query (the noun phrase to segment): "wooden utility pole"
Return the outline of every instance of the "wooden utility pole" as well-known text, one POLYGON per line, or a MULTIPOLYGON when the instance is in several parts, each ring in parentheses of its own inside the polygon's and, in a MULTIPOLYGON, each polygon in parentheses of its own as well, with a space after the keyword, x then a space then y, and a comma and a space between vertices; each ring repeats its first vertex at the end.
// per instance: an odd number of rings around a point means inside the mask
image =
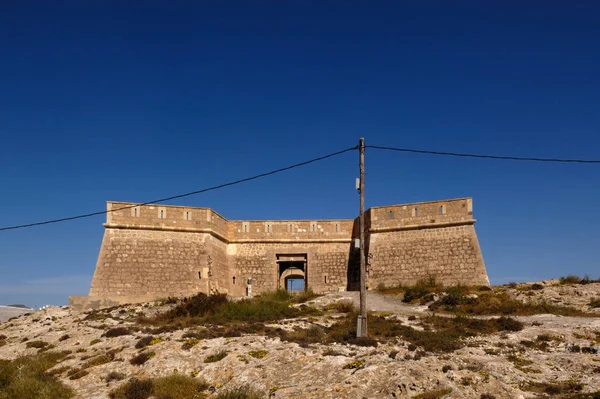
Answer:
POLYGON ((364 138, 360 138, 359 143, 360 155, 360 159, 359 163, 360 167, 360 181, 359 183, 360 199, 359 234, 360 234, 360 314, 357 321, 357 337, 368 337, 367 324, 366 284, 365 243, 364 205, 364 152, 365 148, 364 143, 364 138))

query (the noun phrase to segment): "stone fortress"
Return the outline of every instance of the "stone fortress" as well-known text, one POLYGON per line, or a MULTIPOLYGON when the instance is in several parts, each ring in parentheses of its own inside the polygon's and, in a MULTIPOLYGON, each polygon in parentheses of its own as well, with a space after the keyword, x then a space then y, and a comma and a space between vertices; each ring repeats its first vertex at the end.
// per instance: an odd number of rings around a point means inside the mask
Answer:
MULTIPOLYGON (((105 230, 89 295, 84 297, 70 297, 70 304, 77 307, 95 307, 176 297, 190 296, 200 293, 225 293, 231 296, 246 296, 277 289, 308 289, 320 293, 358 289, 359 277, 358 220, 228 220, 211 209, 180 206, 148 205, 108 201, 105 230)), ((414 283, 418 280, 432 276, 445 285, 461 284, 476 285, 490 285, 475 231, 471 198, 447 200, 375 207, 365 211, 365 242, 368 288, 414 283)))

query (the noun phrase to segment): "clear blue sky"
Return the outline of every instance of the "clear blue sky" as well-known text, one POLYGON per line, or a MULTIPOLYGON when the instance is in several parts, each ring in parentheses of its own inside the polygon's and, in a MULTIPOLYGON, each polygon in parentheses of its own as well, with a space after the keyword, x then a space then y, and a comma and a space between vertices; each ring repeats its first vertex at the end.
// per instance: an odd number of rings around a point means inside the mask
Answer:
MULTIPOLYGON (((356 144, 361 135, 368 144, 522 156, 600 158, 600 3, 592 1, 354 2, 259 1, 255 2, 127 2, 18 2, 3 2, 0 8, 0 225, 4 226, 62 217, 105 209, 105 200, 144 201, 202 188, 327 154, 356 144)), ((476 225, 491 283, 550 278, 570 273, 600 275, 598 229, 600 222, 600 165, 536 164, 367 151, 366 206, 473 196, 476 225)), ((104 216, 43 227, 0 232, 0 303, 21 302, 31 305, 66 303, 68 295, 87 295, 102 235, 104 216)), ((277 176, 181 200, 173 203, 212 207, 226 217, 242 219, 317 218, 354 218, 359 208, 353 180, 358 175, 356 154, 350 153, 277 176)))

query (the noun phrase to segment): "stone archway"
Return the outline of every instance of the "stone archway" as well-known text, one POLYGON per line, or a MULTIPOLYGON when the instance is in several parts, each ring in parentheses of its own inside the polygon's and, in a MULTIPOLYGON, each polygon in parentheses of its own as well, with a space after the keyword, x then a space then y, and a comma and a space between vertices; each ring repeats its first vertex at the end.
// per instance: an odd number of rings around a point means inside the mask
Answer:
POLYGON ((307 288, 307 258, 306 254, 282 255, 277 255, 277 269, 278 275, 277 288, 289 291, 305 291, 307 288))

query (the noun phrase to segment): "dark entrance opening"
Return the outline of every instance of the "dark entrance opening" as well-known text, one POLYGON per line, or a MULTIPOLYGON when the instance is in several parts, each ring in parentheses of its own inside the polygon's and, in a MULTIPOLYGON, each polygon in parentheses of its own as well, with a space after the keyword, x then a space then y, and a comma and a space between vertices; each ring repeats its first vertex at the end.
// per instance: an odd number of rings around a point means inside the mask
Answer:
POLYGON ((305 254, 298 255, 277 255, 278 279, 278 289, 284 289, 290 292, 296 292, 305 291, 307 288, 307 263, 305 254))

